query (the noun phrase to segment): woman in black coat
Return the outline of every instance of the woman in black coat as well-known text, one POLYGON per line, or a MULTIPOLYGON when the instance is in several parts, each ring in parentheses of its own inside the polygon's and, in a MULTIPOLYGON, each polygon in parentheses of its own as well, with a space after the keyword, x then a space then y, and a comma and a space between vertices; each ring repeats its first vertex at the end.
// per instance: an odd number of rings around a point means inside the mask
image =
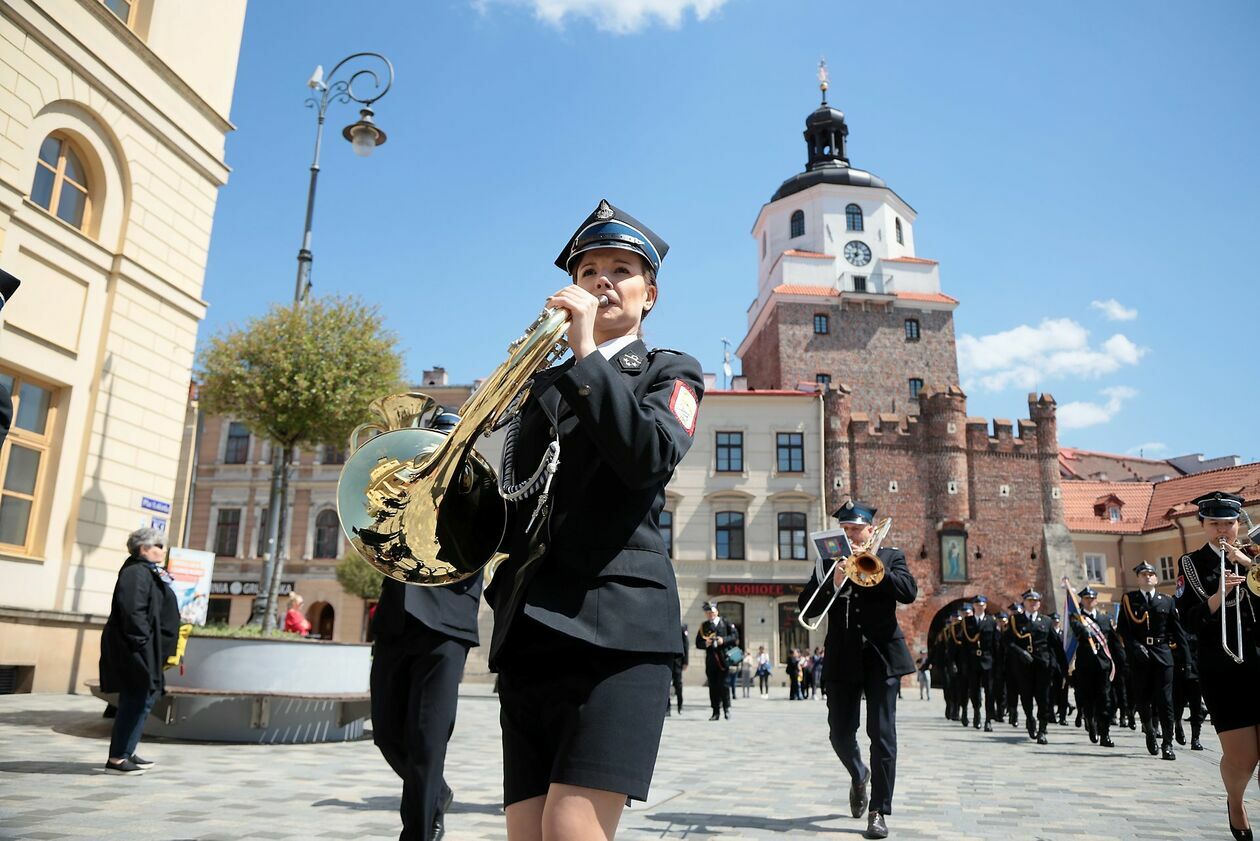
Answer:
POLYGON ((546 301, 571 313, 568 336, 573 358, 538 375, 505 446, 506 481, 527 478, 558 441, 560 465, 552 480, 516 502, 503 549, 508 555, 485 592, 496 614, 489 663, 499 676, 504 765, 504 800, 509 841, 611 839, 628 799, 646 800, 664 723, 660 700, 667 695, 673 659, 684 651, 677 583, 659 524, 667 483, 691 444, 704 380, 698 362, 684 353, 648 350, 639 336, 642 318, 657 302, 656 273, 667 246, 636 220, 603 201, 570 240, 556 262, 573 280, 546 301))
POLYGON ((175 653, 180 621, 177 598, 169 585, 170 580, 162 566, 164 558, 164 537, 160 531, 143 527, 130 534, 127 541, 129 556, 121 568, 113 594, 110 614, 101 638, 100 679, 102 692, 117 692, 119 696, 106 771, 118 774, 141 774, 154 764, 135 755, 146 716, 165 687, 163 667, 167 658, 175 653))

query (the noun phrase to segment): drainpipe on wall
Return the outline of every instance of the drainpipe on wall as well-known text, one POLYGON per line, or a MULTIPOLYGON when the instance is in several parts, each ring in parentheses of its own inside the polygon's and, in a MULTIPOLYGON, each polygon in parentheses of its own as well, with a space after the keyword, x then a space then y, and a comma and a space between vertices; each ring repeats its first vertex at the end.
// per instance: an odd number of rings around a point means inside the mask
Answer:
POLYGON ((1119 571, 1120 571, 1121 593, 1127 592, 1127 586, 1124 584, 1127 577, 1127 565, 1125 561, 1123 546, 1124 542, 1124 534, 1117 537, 1117 547, 1119 571))
POLYGON ((1184 528, 1181 517, 1173 518, 1173 521, 1179 533, 1181 546, 1183 555, 1188 553, 1188 546, 1184 528))
POLYGON ((819 462, 820 469, 819 474, 820 492, 818 505, 820 529, 825 529, 827 525, 827 494, 826 489, 827 485, 826 470, 826 425, 824 391, 820 390, 817 397, 818 406, 820 455, 819 462))

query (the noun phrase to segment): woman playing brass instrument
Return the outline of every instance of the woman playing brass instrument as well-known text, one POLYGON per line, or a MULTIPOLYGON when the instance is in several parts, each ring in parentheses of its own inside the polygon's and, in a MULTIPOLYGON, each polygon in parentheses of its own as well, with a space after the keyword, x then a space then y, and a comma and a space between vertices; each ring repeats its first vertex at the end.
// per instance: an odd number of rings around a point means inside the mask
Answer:
POLYGON ((505 445, 505 481, 515 483, 558 450, 559 465, 536 490, 514 501, 502 550, 508 554, 485 593, 496 615, 489 664, 498 673, 504 758, 504 800, 509 840, 612 838, 627 800, 647 798, 663 726, 660 699, 667 696, 673 658, 683 650, 677 583, 658 524, 668 480, 691 445, 704 383, 698 362, 684 353, 647 349, 640 338, 642 320, 658 302, 656 275, 667 244, 634 218, 603 201, 574 234, 555 263, 573 279, 546 302, 570 312, 570 359, 537 375, 505 445))
POLYGON ((1176 602, 1185 628, 1198 635, 1198 664, 1202 691, 1222 748, 1220 771, 1226 792, 1230 827, 1235 839, 1253 838, 1243 796, 1260 760, 1260 636, 1260 600, 1243 583, 1253 560, 1237 547, 1243 498, 1233 493, 1213 492, 1194 499, 1206 541, 1196 552, 1181 556, 1176 602), (1224 554, 1224 608, 1221 591, 1222 550, 1224 554), (1226 622, 1221 622, 1220 610, 1227 610, 1226 622))

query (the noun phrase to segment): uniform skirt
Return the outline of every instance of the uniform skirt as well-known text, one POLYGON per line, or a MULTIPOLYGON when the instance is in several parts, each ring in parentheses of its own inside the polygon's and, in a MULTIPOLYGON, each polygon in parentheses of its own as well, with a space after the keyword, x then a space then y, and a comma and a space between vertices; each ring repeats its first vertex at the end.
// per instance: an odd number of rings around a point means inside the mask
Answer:
POLYGON ((1205 703, 1211 716, 1211 722, 1217 733, 1260 724, 1260 704, 1255 703, 1260 694, 1260 648, 1249 645, 1244 653, 1244 663, 1239 665, 1230 660, 1225 660, 1214 655, 1207 655, 1202 647, 1210 643, 1201 638, 1200 684, 1205 703))
POLYGON ((664 705, 668 696, 673 654, 614 651, 576 641, 519 615, 513 627, 512 651, 499 666, 499 693, 504 762, 504 806, 546 794, 552 782, 620 793, 634 800, 647 800, 663 728, 664 705))

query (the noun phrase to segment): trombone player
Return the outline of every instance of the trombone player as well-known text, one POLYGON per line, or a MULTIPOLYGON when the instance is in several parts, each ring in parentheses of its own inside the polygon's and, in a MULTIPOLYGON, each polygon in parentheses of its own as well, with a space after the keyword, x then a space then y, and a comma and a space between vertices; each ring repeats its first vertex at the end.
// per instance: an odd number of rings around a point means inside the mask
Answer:
MULTIPOLYGON (((1189 632, 1198 634, 1199 672, 1202 692, 1221 745, 1220 772, 1226 793, 1230 830, 1235 839, 1253 838, 1243 797, 1260 761, 1260 676, 1260 626, 1256 614, 1260 609, 1260 598, 1250 589, 1247 575, 1256 562, 1239 544, 1240 520, 1246 516, 1241 495, 1218 491, 1194 499, 1205 542, 1200 548, 1181 557, 1176 593, 1177 607, 1189 632)), ((1249 536, 1254 543, 1258 530, 1252 527, 1249 536)))
MULTIPOLYGON (((882 565, 882 577, 876 572, 876 583, 863 587, 845 577, 845 565, 839 562, 829 578, 819 581, 823 573, 817 569, 798 598, 803 623, 826 613, 829 620, 823 676, 826 694, 831 745, 851 778, 849 802, 852 816, 859 819, 869 806, 866 838, 887 838, 886 815, 891 814, 897 751, 895 720, 897 695, 901 677, 915 672, 915 664, 896 619, 896 604, 911 604, 917 596, 917 585, 900 548, 879 548, 875 554, 882 565), (866 728, 870 743, 870 768, 864 763, 856 737, 862 696, 866 696, 866 728)), ((834 514, 854 548, 874 542, 876 509, 864 502, 846 501, 834 514)))

